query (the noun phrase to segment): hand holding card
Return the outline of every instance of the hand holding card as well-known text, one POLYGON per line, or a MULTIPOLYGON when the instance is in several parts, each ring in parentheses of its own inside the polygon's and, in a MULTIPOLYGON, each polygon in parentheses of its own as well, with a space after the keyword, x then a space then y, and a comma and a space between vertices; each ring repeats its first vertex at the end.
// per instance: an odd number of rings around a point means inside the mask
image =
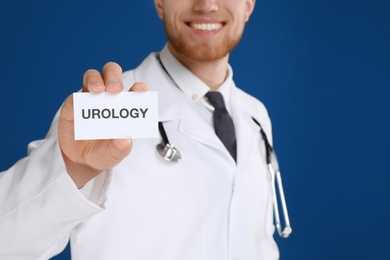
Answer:
MULTIPOLYGON (((58 139, 64 162, 68 173, 78 188, 82 187, 88 182, 102 172, 113 167, 123 160, 130 153, 132 146, 132 141, 129 137, 120 139, 81 140, 75 140, 75 133, 74 128, 75 118, 73 102, 73 93, 65 101, 60 113, 58 125, 58 139)), ((121 93, 123 91, 122 70, 118 64, 110 62, 103 67, 102 73, 96 70, 87 70, 84 75, 82 92, 88 92, 96 94, 100 94, 104 92, 114 95, 121 93)), ((145 92, 148 90, 147 85, 140 83, 136 83, 130 88, 130 92, 145 92)))

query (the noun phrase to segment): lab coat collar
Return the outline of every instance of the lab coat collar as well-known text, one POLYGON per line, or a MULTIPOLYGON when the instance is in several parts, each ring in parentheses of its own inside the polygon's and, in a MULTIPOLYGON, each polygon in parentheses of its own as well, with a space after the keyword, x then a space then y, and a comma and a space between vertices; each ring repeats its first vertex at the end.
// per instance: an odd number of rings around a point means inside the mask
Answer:
POLYGON ((187 98, 180 89, 177 88, 161 66, 157 58, 158 53, 151 53, 140 66, 134 70, 135 81, 145 82, 149 86, 149 90, 158 92, 159 121, 163 122, 175 120, 179 120, 179 126, 178 131, 204 144, 220 150, 225 153, 230 163, 235 164, 233 159, 220 140, 216 135, 213 128, 196 110, 196 104, 187 98))
MULTIPOLYGON (((205 83, 196 76, 174 57, 167 44, 166 44, 162 50, 159 55, 162 64, 172 80, 179 89, 181 89, 188 98, 194 102, 201 102, 205 95, 210 89, 205 83)), ((233 78, 233 73, 232 69, 228 63, 227 66, 227 76, 223 83, 217 90, 223 95, 225 103, 230 114, 231 109, 230 104, 230 96, 231 86, 234 85, 232 78, 233 78)), ((211 110, 215 109, 211 105, 205 102, 205 106, 211 110)))

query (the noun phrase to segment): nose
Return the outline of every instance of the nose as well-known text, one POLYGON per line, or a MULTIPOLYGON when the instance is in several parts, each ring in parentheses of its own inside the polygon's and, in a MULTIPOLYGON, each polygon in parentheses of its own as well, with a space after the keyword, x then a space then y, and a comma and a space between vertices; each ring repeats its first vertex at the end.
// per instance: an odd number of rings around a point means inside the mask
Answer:
POLYGON ((199 12, 207 13, 214 12, 218 10, 218 5, 217 0, 196 0, 194 4, 194 11, 199 12))

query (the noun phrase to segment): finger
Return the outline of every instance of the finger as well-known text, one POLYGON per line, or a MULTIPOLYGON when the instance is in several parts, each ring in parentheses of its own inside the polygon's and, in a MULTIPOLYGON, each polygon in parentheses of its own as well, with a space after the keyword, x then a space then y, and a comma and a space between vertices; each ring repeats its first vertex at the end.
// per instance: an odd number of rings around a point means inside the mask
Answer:
POLYGON ((117 63, 111 62, 109 62, 104 65, 102 72, 104 81, 106 88, 106 92, 113 93, 119 93, 123 91, 122 73, 122 69, 117 63))
POLYGON ((86 71, 83 77, 83 85, 82 92, 84 92, 101 93, 105 91, 105 87, 103 79, 99 71, 91 69, 86 71))
POLYGON ((149 90, 147 89, 149 89, 147 84, 141 82, 138 82, 134 83, 132 87, 131 87, 129 91, 140 92, 145 92, 149 90))

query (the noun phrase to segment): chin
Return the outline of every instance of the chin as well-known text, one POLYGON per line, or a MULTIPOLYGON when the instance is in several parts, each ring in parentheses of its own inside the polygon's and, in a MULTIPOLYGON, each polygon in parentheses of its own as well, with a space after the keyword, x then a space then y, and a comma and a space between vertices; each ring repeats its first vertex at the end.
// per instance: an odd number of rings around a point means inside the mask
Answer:
POLYGON ((183 42, 177 42, 171 43, 173 48, 179 53, 185 57, 195 61, 202 62, 210 62, 219 60, 226 57, 234 48, 237 44, 239 40, 233 41, 229 40, 229 41, 225 40, 223 43, 218 46, 202 45, 190 44, 183 42))

